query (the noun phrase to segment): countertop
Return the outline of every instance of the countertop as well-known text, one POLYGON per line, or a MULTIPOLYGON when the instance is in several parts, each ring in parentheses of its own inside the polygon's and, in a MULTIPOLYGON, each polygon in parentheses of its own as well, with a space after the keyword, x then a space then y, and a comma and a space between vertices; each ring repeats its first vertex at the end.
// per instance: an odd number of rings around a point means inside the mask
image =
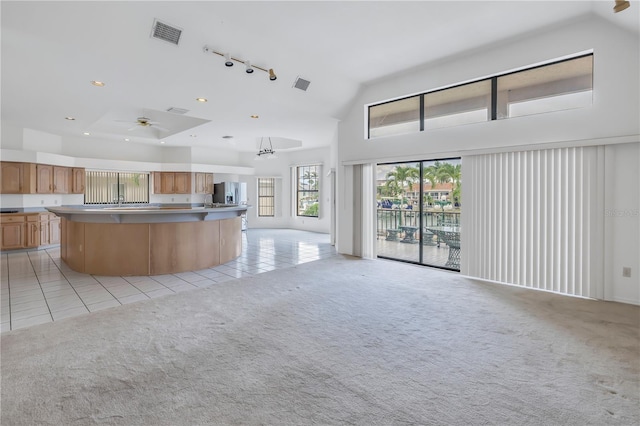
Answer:
POLYGON ((89 206, 81 207, 49 207, 45 209, 68 220, 79 222, 108 223, 138 223, 181 222, 211 220, 216 220, 241 216, 251 205, 227 205, 221 204, 213 207, 194 206, 190 207, 152 206, 93 207, 89 206))

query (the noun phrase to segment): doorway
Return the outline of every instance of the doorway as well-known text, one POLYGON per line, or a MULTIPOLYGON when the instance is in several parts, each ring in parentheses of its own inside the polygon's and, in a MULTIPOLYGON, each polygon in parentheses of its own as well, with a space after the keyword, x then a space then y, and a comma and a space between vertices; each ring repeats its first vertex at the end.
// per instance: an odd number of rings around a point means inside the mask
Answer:
POLYGON ((461 234, 460 217, 462 205, 461 198, 461 158, 447 159, 378 164, 376 172, 376 240, 378 257, 437 267, 456 271, 460 271, 460 238, 461 234))

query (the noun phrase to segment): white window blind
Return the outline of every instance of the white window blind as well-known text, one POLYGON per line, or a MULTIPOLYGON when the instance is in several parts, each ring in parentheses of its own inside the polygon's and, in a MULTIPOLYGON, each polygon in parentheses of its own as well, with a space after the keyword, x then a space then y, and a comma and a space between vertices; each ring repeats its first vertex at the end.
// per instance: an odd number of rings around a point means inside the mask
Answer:
POLYGON ((461 272, 469 276, 573 295, 602 298, 603 244, 603 220, 601 215, 603 195, 603 159, 601 147, 576 147, 544 150, 493 154, 463 157, 464 173, 461 245, 462 244, 461 272))
POLYGON ((258 200, 258 217, 275 217, 275 178, 257 178, 258 200))
POLYGON ((86 171, 85 199, 85 204, 108 204, 121 202, 124 203, 149 203, 149 173, 123 172, 91 171, 86 171))

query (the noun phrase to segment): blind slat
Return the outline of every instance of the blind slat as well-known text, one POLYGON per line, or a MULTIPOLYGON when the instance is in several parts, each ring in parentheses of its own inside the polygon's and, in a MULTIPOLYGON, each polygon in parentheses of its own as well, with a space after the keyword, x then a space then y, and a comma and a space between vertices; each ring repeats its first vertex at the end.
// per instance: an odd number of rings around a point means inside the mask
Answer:
POLYGON ((585 297, 594 297, 593 292, 597 286, 589 271, 599 269, 598 262, 602 262, 593 249, 598 234, 591 231, 598 228, 593 202, 596 198, 600 177, 596 172, 598 151, 596 147, 579 147, 509 153, 503 153, 464 157, 465 180, 476 184, 463 186, 465 205, 462 218, 465 235, 462 250, 462 273, 480 278, 585 297))

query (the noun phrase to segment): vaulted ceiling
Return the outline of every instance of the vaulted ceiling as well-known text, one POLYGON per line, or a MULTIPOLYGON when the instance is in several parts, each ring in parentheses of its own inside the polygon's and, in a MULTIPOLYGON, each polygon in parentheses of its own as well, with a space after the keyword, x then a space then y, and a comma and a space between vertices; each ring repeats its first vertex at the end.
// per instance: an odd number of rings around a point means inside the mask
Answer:
POLYGON ((612 1, 423 1, 397 2, 341 1, 231 2, 209 1, 68 2, 2 1, 2 122, 6 125, 28 128, 68 137, 84 137, 89 144, 128 139, 133 143, 156 144, 163 142, 168 146, 197 146, 253 152, 262 137, 270 137, 287 147, 313 148, 328 145, 335 136, 336 125, 361 87, 399 72, 550 26, 595 14, 638 32, 638 1, 633 1, 630 9, 614 15, 612 1), (151 36, 155 20, 182 30, 178 46, 151 36), (204 46, 259 67, 249 75, 240 61, 227 68, 223 57, 204 51, 204 46), (293 87, 298 77, 311 82, 306 91, 293 87), (273 69, 278 79, 272 81, 264 70, 273 69), (95 80, 105 82, 104 88, 90 84, 95 80), (186 110, 179 113, 167 111, 172 108, 186 110), (150 123, 139 123, 141 117, 148 118, 150 123))

